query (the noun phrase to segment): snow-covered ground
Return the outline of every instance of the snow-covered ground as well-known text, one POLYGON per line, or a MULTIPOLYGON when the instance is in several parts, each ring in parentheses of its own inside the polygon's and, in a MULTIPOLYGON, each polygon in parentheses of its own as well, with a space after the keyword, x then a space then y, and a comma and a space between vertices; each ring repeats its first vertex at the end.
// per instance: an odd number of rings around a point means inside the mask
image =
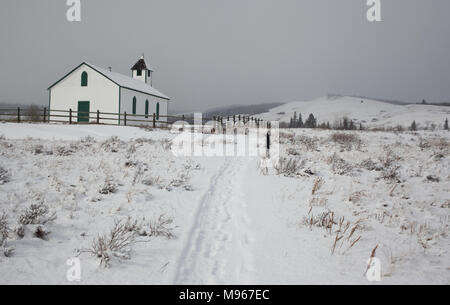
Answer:
POLYGON ((366 278, 367 261, 373 253, 381 262, 381 283, 413 283, 450 284, 450 240, 449 236, 450 182, 450 132, 421 132, 416 133, 356 132, 341 133, 307 129, 282 131, 280 136, 281 162, 274 168, 264 168, 265 161, 255 157, 175 157, 169 148, 176 134, 165 131, 150 131, 133 127, 47 125, 43 124, 0 124, 0 180, 0 217, 4 211, 10 231, 4 248, 15 248, 7 257, 0 253, 0 283, 67 283, 68 259, 78 256, 82 266, 81 283, 206 284, 243 284, 370 283, 366 278), (109 267, 100 266, 101 259, 88 251, 99 234, 107 236, 116 221, 127 222, 126 233, 132 233, 134 242, 118 253, 110 252, 109 267), (48 213, 29 224, 22 215, 33 204, 42 204, 49 209, 48 213), (41 240, 36 233, 38 226, 50 233, 41 240))
POLYGON ((399 125, 405 128, 409 127, 414 120, 418 123, 419 128, 431 127, 434 123, 437 127, 442 129, 445 119, 450 117, 450 107, 418 104, 402 105, 397 105, 379 101, 353 97, 330 97, 326 96, 309 101, 291 102, 272 109, 268 112, 256 116, 269 121, 274 121, 289 122, 295 112, 300 113, 304 121, 311 112, 317 118, 319 123, 325 123, 329 122, 332 126, 336 120, 341 120, 344 116, 354 120, 357 124, 362 123, 364 127, 374 128, 375 127, 395 127, 399 125))

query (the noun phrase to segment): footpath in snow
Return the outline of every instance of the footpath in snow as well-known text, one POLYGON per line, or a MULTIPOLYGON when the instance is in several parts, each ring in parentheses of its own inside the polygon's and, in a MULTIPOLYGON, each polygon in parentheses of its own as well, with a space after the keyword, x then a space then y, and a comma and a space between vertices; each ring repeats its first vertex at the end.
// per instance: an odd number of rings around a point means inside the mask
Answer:
POLYGON ((185 248, 180 257, 174 282, 176 284, 211 284, 244 283, 249 284, 253 282, 252 274, 254 270, 253 263, 253 255, 250 245, 253 239, 248 212, 248 205, 241 188, 246 167, 251 163, 241 158, 226 158, 220 169, 212 179, 209 188, 201 199, 185 248))

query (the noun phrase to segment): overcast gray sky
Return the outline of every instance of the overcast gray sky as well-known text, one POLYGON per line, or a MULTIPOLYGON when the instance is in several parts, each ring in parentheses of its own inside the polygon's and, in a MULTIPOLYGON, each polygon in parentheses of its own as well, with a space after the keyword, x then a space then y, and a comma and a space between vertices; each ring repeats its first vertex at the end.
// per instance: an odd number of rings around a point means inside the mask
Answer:
POLYGON ((353 94, 410 101, 416 101, 424 98, 436 101, 450 101, 450 0, 382 0, 382 23, 369 23, 366 19, 366 0, 115 0, 81 0, 82 22, 69 23, 66 19, 66 0, 0 0, 0 102, 44 104, 48 102, 47 87, 84 60, 103 67, 112 66, 114 71, 130 74, 130 68, 144 51, 148 63, 156 69, 153 86, 173 98, 172 109, 197 110, 224 105, 281 102, 310 99, 329 93, 353 94))

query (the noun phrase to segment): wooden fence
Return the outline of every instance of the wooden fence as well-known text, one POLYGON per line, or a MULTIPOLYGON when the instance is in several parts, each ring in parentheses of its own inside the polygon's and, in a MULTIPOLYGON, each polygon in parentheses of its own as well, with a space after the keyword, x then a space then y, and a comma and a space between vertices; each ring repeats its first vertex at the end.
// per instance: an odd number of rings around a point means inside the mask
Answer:
MULTIPOLYGON (((0 109, 0 121, 13 122, 19 123, 24 122, 60 123, 71 124, 93 124, 110 125, 133 126, 150 126, 154 128, 167 128, 177 121, 182 121, 190 124, 194 123, 194 118, 183 115, 178 116, 160 115, 152 114, 146 115, 142 115, 123 113, 116 113, 102 112, 98 110, 94 112, 80 112, 72 109, 66 110, 59 110, 43 108, 24 108, 18 107, 16 108, 8 108, 0 109), (84 122, 78 122, 80 118, 84 122)), ((211 118, 202 118, 202 124, 211 121, 223 128, 234 126, 251 125, 257 128, 270 128, 270 123, 261 119, 243 115, 223 116, 214 116, 211 118)))

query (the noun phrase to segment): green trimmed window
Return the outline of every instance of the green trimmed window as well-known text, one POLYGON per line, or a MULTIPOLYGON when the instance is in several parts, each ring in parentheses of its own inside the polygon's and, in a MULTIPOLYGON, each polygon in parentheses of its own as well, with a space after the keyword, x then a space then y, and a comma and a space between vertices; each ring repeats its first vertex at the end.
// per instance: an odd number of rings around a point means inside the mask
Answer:
POLYGON ((160 106, 159 101, 156 105, 156 120, 159 120, 160 110, 160 106))
POLYGON ((146 100, 145 105, 145 118, 148 118, 149 110, 149 102, 150 101, 146 100))
POLYGON ((136 115, 137 101, 136 97, 133 97, 132 107, 132 111, 133 115, 136 115))
POLYGON ((142 70, 137 70, 137 76, 141 76, 142 74, 142 70))
POLYGON ((88 76, 87 72, 83 71, 85 72, 82 72, 81 77, 81 86, 86 87, 88 86, 88 76))

